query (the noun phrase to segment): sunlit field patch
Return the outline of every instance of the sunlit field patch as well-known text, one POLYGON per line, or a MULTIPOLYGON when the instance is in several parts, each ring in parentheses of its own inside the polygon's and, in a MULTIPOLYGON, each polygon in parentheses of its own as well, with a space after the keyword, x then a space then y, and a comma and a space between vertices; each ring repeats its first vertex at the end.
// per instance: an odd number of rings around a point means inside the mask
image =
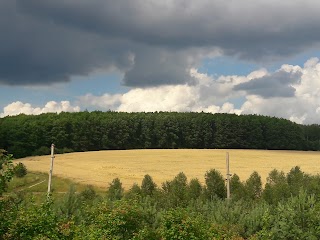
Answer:
MULTIPOLYGON (((158 185, 167 180, 171 180, 180 172, 184 172, 189 180, 193 178, 198 178, 203 184, 205 172, 212 168, 219 170, 224 176, 226 172, 226 152, 229 152, 230 158, 230 172, 239 175, 242 181, 246 180, 253 171, 257 171, 261 176, 264 183, 269 172, 275 168, 286 173, 294 166, 300 166, 301 170, 307 173, 314 174, 320 174, 320 152, 286 151, 258 150, 232 150, 210 149, 162 149, 160 150, 132 150, 110 151, 102 151, 60 154, 56 155, 54 162, 53 175, 70 179, 76 182, 84 184, 90 184, 107 188, 109 183, 115 178, 120 178, 124 188, 127 189, 131 187, 134 182, 140 184, 145 174, 151 175, 154 180, 158 185)), ((45 172, 49 172, 50 162, 50 156, 36 156, 16 160, 24 163, 29 171, 45 172)))

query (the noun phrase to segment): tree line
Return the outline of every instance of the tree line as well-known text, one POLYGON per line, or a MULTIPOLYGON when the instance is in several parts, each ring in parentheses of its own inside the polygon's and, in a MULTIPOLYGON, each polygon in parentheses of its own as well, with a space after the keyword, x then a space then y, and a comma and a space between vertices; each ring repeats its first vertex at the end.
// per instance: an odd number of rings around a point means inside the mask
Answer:
POLYGON ((13 154, 17 158, 33 155, 40 155, 49 154, 51 142, 56 144, 59 153, 78 151, 86 151, 116 149, 153 149, 164 148, 168 149, 179 148, 195 148, 199 149, 206 148, 210 149, 214 148, 263 149, 304 150, 320 150, 320 126, 315 124, 311 125, 300 125, 285 119, 254 115, 217 114, 203 113, 183 113, 171 112, 137 113, 103 112, 99 111, 89 112, 85 111, 77 113, 48 113, 35 116, 21 114, 17 116, 10 116, 0 119, 0 147, 13 154))

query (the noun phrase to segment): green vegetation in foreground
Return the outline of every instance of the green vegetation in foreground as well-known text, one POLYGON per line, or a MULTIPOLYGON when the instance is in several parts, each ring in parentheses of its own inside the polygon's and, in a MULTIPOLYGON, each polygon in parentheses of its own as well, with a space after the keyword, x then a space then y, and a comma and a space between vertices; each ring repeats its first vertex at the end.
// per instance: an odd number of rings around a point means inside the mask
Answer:
MULTIPOLYGON (((8 185, 8 193, 33 194, 40 197, 42 199, 47 196, 48 182, 48 174, 44 173, 36 172, 28 172, 28 174, 21 178, 17 177, 13 177, 13 178, 8 185)), ((51 187, 54 198, 60 198, 66 193, 70 190, 70 186, 72 186, 79 192, 83 191, 89 187, 86 185, 74 182, 72 180, 55 176, 53 176, 52 179, 52 187, 51 187)), ((92 187, 97 193, 102 192, 102 189, 96 187, 92 187)))
POLYGON ((218 239, 266 239, 320 239, 320 175, 310 175, 305 173, 298 167, 294 167, 286 174, 276 170, 271 171, 266 184, 263 188, 259 173, 253 172, 248 180, 243 183, 235 173, 231 179, 232 200, 224 199, 226 192, 223 176, 217 170, 211 169, 204 174, 206 184, 202 185, 198 179, 188 179, 184 173, 179 173, 174 179, 164 182, 161 186, 157 186, 150 175, 146 175, 141 184, 134 184, 130 190, 124 192, 120 179, 116 178, 110 184, 106 183, 106 189, 98 194, 94 188, 75 185, 69 180, 55 178, 56 184, 56 191, 65 190, 69 183, 68 192, 59 195, 55 194, 50 198, 36 199, 36 195, 31 194, 12 194, 12 191, 29 185, 48 176, 45 174, 29 173, 25 176, 26 180, 14 179, 10 184, 8 195, 0 200, 0 239, 107 239, 156 240, 187 239, 199 240, 218 239))

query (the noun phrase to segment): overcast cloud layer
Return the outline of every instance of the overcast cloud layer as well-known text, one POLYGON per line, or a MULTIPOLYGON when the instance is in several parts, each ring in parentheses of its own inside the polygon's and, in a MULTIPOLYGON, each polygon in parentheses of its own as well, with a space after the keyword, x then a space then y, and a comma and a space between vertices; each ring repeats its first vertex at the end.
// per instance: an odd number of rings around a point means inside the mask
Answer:
POLYGON ((303 67, 288 65, 284 65, 276 71, 271 73, 263 69, 252 72, 246 76, 220 76, 216 78, 199 72, 195 69, 191 69, 189 74, 196 80, 197 84, 191 85, 186 84, 174 85, 175 86, 165 85, 156 87, 140 88, 135 88, 123 94, 105 94, 101 96, 97 96, 90 94, 80 97, 76 103, 64 102, 59 103, 53 102, 47 103, 45 107, 34 107, 27 103, 17 102, 12 103, 5 107, 3 112, 0 116, 14 115, 19 113, 34 114, 39 114, 45 112, 77 111, 86 108, 132 112, 137 112, 144 111, 148 112, 161 111, 201 111, 215 113, 260 114, 286 118, 299 123, 318 123, 320 116, 320 66, 319 59, 313 58, 307 61, 303 67), (266 80, 272 83, 276 81, 278 83, 267 86, 268 90, 262 94, 259 90, 260 84, 266 80), (234 103, 238 99, 244 99, 244 101, 239 107, 235 107, 234 103), (279 88, 284 90, 279 92, 279 88))
MULTIPOLYGON (((287 59, 298 54, 320 49, 320 2, 313 0, 298 1, 250 0, 236 1, 214 0, 156 0, 89 0, 0 0, 0 86, 6 86, 35 88, 62 85, 73 79, 85 79, 97 72, 109 73, 114 72, 120 73, 122 85, 132 87, 124 93, 109 94, 107 82, 105 94, 88 93, 78 97, 78 101, 71 101, 75 96, 69 97, 66 93, 64 101, 52 99, 45 104, 32 105, 18 100, 5 105, 0 117, 22 113, 37 114, 48 112, 77 111, 88 109, 127 111, 187 111, 224 112, 240 114, 261 114, 287 118, 299 123, 319 123, 320 111, 320 66, 318 58, 311 58, 303 66, 283 65, 274 71, 261 68, 245 76, 227 74, 211 76, 200 70, 206 60, 221 56, 227 56, 241 61, 254 63, 258 66, 265 66, 279 59, 285 63, 287 59)), ((216 69, 209 69, 214 73, 216 69)))
MULTIPOLYGON (((138 0, 54 0, 1 0, 0 5, 0 84, 17 85, 49 84, 71 80, 70 76, 87 75, 97 69, 116 69, 124 73, 123 83, 129 86, 147 87, 168 84, 196 84, 196 79, 188 74, 190 68, 198 66, 203 58, 215 56, 220 54, 234 56, 247 60, 263 62, 296 54, 319 45, 320 33, 320 2, 308 0, 302 1, 284 0, 280 1, 246 0, 241 1, 207 0, 172 0, 160 1, 150 0, 146 1, 138 0)), ((260 83, 256 82, 250 88, 253 92, 260 83)), ((292 89, 285 89, 287 96, 292 96, 292 89)), ((251 86, 242 85, 238 88, 247 88, 251 86)))

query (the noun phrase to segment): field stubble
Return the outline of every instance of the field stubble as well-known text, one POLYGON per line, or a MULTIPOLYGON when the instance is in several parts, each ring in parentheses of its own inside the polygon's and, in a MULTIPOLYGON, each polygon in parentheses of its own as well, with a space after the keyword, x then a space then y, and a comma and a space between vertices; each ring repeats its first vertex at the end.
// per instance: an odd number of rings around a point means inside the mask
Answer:
MULTIPOLYGON (((242 150, 208 149, 174 149, 170 150, 160 149, 154 150, 137 150, 101 151, 63 154, 59 154, 55 156, 54 163, 53 175, 69 179, 84 184, 89 184, 107 188, 109 183, 116 177, 120 178, 124 188, 129 189, 134 182, 140 184, 145 174, 150 174, 159 187, 162 182, 173 179, 179 172, 184 172, 189 180, 193 178, 198 178, 203 184, 205 172, 213 168, 219 170, 224 176, 226 172, 226 152, 229 152, 230 158, 230 172, 238 175, 243 182, 248 178, 253 171, 257 171, 261 175, 263 183, 271 170, 275 169, 283 171, 286 173, 294 166, 300 166, 303 172, 314 174, 320 174, 320 152, 284 151, 262 150, 242 150)), ((50 156, 34 156, 16 160, 15 161, 24 163, 29 171, 48 172, 50 165, 50 156)))

